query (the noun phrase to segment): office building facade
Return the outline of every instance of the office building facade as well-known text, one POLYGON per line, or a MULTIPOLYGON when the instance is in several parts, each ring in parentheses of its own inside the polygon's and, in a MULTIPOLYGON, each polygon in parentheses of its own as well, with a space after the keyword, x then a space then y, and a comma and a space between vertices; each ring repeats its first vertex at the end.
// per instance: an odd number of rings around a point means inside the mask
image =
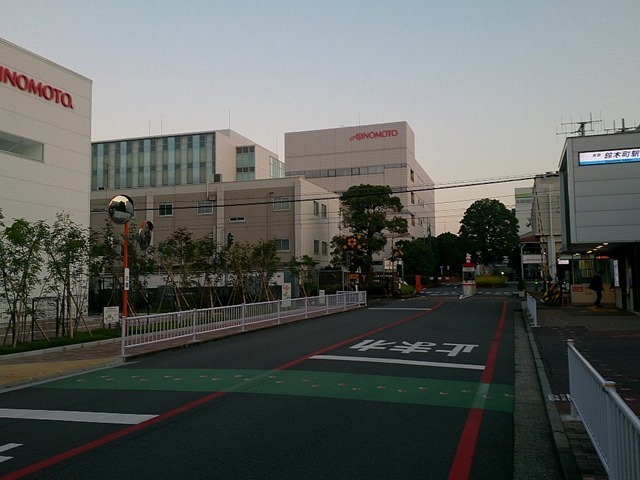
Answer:
MULTIPOLYGON (((302 177, 338 194, 344 193, 350 186, 362 184, 388 185, 404 206, 401 215, 407 220, 409 228, 408 235, 400 239, 409 239, 431 236, 435 220, 435 198, 433 181, 415 158, 415 135, 406 121, 380 124, 288 133, 285 134, 285 168, 287 177, 302 177)), ((381 257, 389 257, 391 242, 387 242, 387 249, 381 257)))
POLYGON ((92 143, 91 166, 91 191, 107 189, 116 190, 186 185, 196 185, 226 181, 243 181, 284 177, 284 166, 275 153, 271 152, 232 130, 219 130, 171 135, 142 137, 96 142, 92 143))
POLYGON ((0 161, 0 205, 7 224, 20 217, 32 222, 41 220, 53 225, 58 213, 67 213, 74 222, 82 227, 89 226, 89 206, 92 81, 70 70, 0 38, 0 161))
POLYGON ((197 238, 207 236, 224 246, 230 233, 235 242, 256 243, 261 240, 275 239, 278 254, 283 264, 295 257, 307 255, 323 266, 330 262, 330 242, 337 229, 337 200, 331 192, 303 179, 285 178, 283 165, 276 155, 230 129, 173 135, 94 142, 92 146, 91 211, 91 226, 95 231, 101 229, 107 217, 107 204, 115 195, 124 194, 132 198, 136 212, 133 222, 153 221, 153 244, 158 245, 178 229, 185 228, 197 238))

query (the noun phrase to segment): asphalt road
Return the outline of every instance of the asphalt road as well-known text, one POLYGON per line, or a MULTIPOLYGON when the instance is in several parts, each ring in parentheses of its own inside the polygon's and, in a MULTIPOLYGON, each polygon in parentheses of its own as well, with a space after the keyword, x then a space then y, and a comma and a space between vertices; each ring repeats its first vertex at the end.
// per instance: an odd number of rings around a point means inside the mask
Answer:
POLYGON ((174 479, 385 479, 440 478, 513 479, 513 427, 514 379, 513 310, 518 304, 495 296, 462 300, 433 298, 376 303, 365 309, 291 324, 146 357, 122 367, 93 372, 0 394, 0 479, 35 478, 58 479, 174 479))

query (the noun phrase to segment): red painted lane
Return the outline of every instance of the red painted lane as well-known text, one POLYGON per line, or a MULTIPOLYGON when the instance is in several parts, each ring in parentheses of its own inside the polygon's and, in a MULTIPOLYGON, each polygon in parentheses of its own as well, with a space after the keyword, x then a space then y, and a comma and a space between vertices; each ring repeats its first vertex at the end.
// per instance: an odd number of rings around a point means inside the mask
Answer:
MULTIPOLYGON (((16 480, 74 457, 146 428, 221 397, 229 392, 220 391, 206 396, 148 420, 128 427, 97 439, 67 451, 46 459, 0 477, 0 480, 16 480)), ((435 311, 443 305, 443 300, 430 310, 426 310, 395 322, 337 343, 277 367, 275 370, 284 370, 308 360, 311 356, 318 355, 380 332, 408 322, 426 314, 435 311)))
MULTIPOLYGON (((449 480, 465 480, 469 478, 484 412, 484 409, 472 408, 469 412, 457 449, 449 474, 449 480)), ((494 372, 501 338, 506 318, 507 308, 507 302, 503 302, 502 312, 492 342, 481 379, 481 384, 490 384, 492 380, 494 372)))

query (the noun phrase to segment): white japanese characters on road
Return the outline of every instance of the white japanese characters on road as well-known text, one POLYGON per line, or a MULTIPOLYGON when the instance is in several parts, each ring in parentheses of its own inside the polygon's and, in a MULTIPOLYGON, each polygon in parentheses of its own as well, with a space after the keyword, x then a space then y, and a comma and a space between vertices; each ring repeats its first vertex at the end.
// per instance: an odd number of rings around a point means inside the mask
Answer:
POLYGON ((363 352, 373 350, 388 350, 405 354, 418 353, 446 353, 448 357, 455 357, 462 353, 471 353, 474 348, 479 346, 474 344, 442 343, 440 345, 444 347, 450 347, 447 349, 441 348, 435 349, 439 344, 432 342, 425 341, 413 342, 404 341, 400 342, 368 339, 348 348, 363 352))
MULTIPOLYGON (((461 354, 469 354, 480 345, 472 344, 455 343, 445 342, 440 343, 425 341, 412 342, 406 341, 390 341, 374 339, 365 339, 348 348, 361 352, 388 350, 390 352, 397 352, 403 355, 418 354, 430 354, 431 358, 435 358, 434 354, 443 359, 447 357, 457 357, 461 354)), ((350 362, 358 362, 392 364, 407 365, 427 367, 479 370, 484 370, 484 365, 436 361, 430 361, 401 358, 352 356, 338 355, 314 355, 309 359, 318 360, 326 360, 350 362)))

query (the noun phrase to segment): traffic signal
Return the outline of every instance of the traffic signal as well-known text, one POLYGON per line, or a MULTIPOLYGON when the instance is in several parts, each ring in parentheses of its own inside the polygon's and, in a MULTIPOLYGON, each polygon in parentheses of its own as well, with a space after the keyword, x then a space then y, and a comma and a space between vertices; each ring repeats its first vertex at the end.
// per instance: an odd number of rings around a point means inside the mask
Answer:
POLYGON ((234 239, 234 237, 232 233, 230 231, 227 235, 227 245, 229 246, 233 245, 234 239))

